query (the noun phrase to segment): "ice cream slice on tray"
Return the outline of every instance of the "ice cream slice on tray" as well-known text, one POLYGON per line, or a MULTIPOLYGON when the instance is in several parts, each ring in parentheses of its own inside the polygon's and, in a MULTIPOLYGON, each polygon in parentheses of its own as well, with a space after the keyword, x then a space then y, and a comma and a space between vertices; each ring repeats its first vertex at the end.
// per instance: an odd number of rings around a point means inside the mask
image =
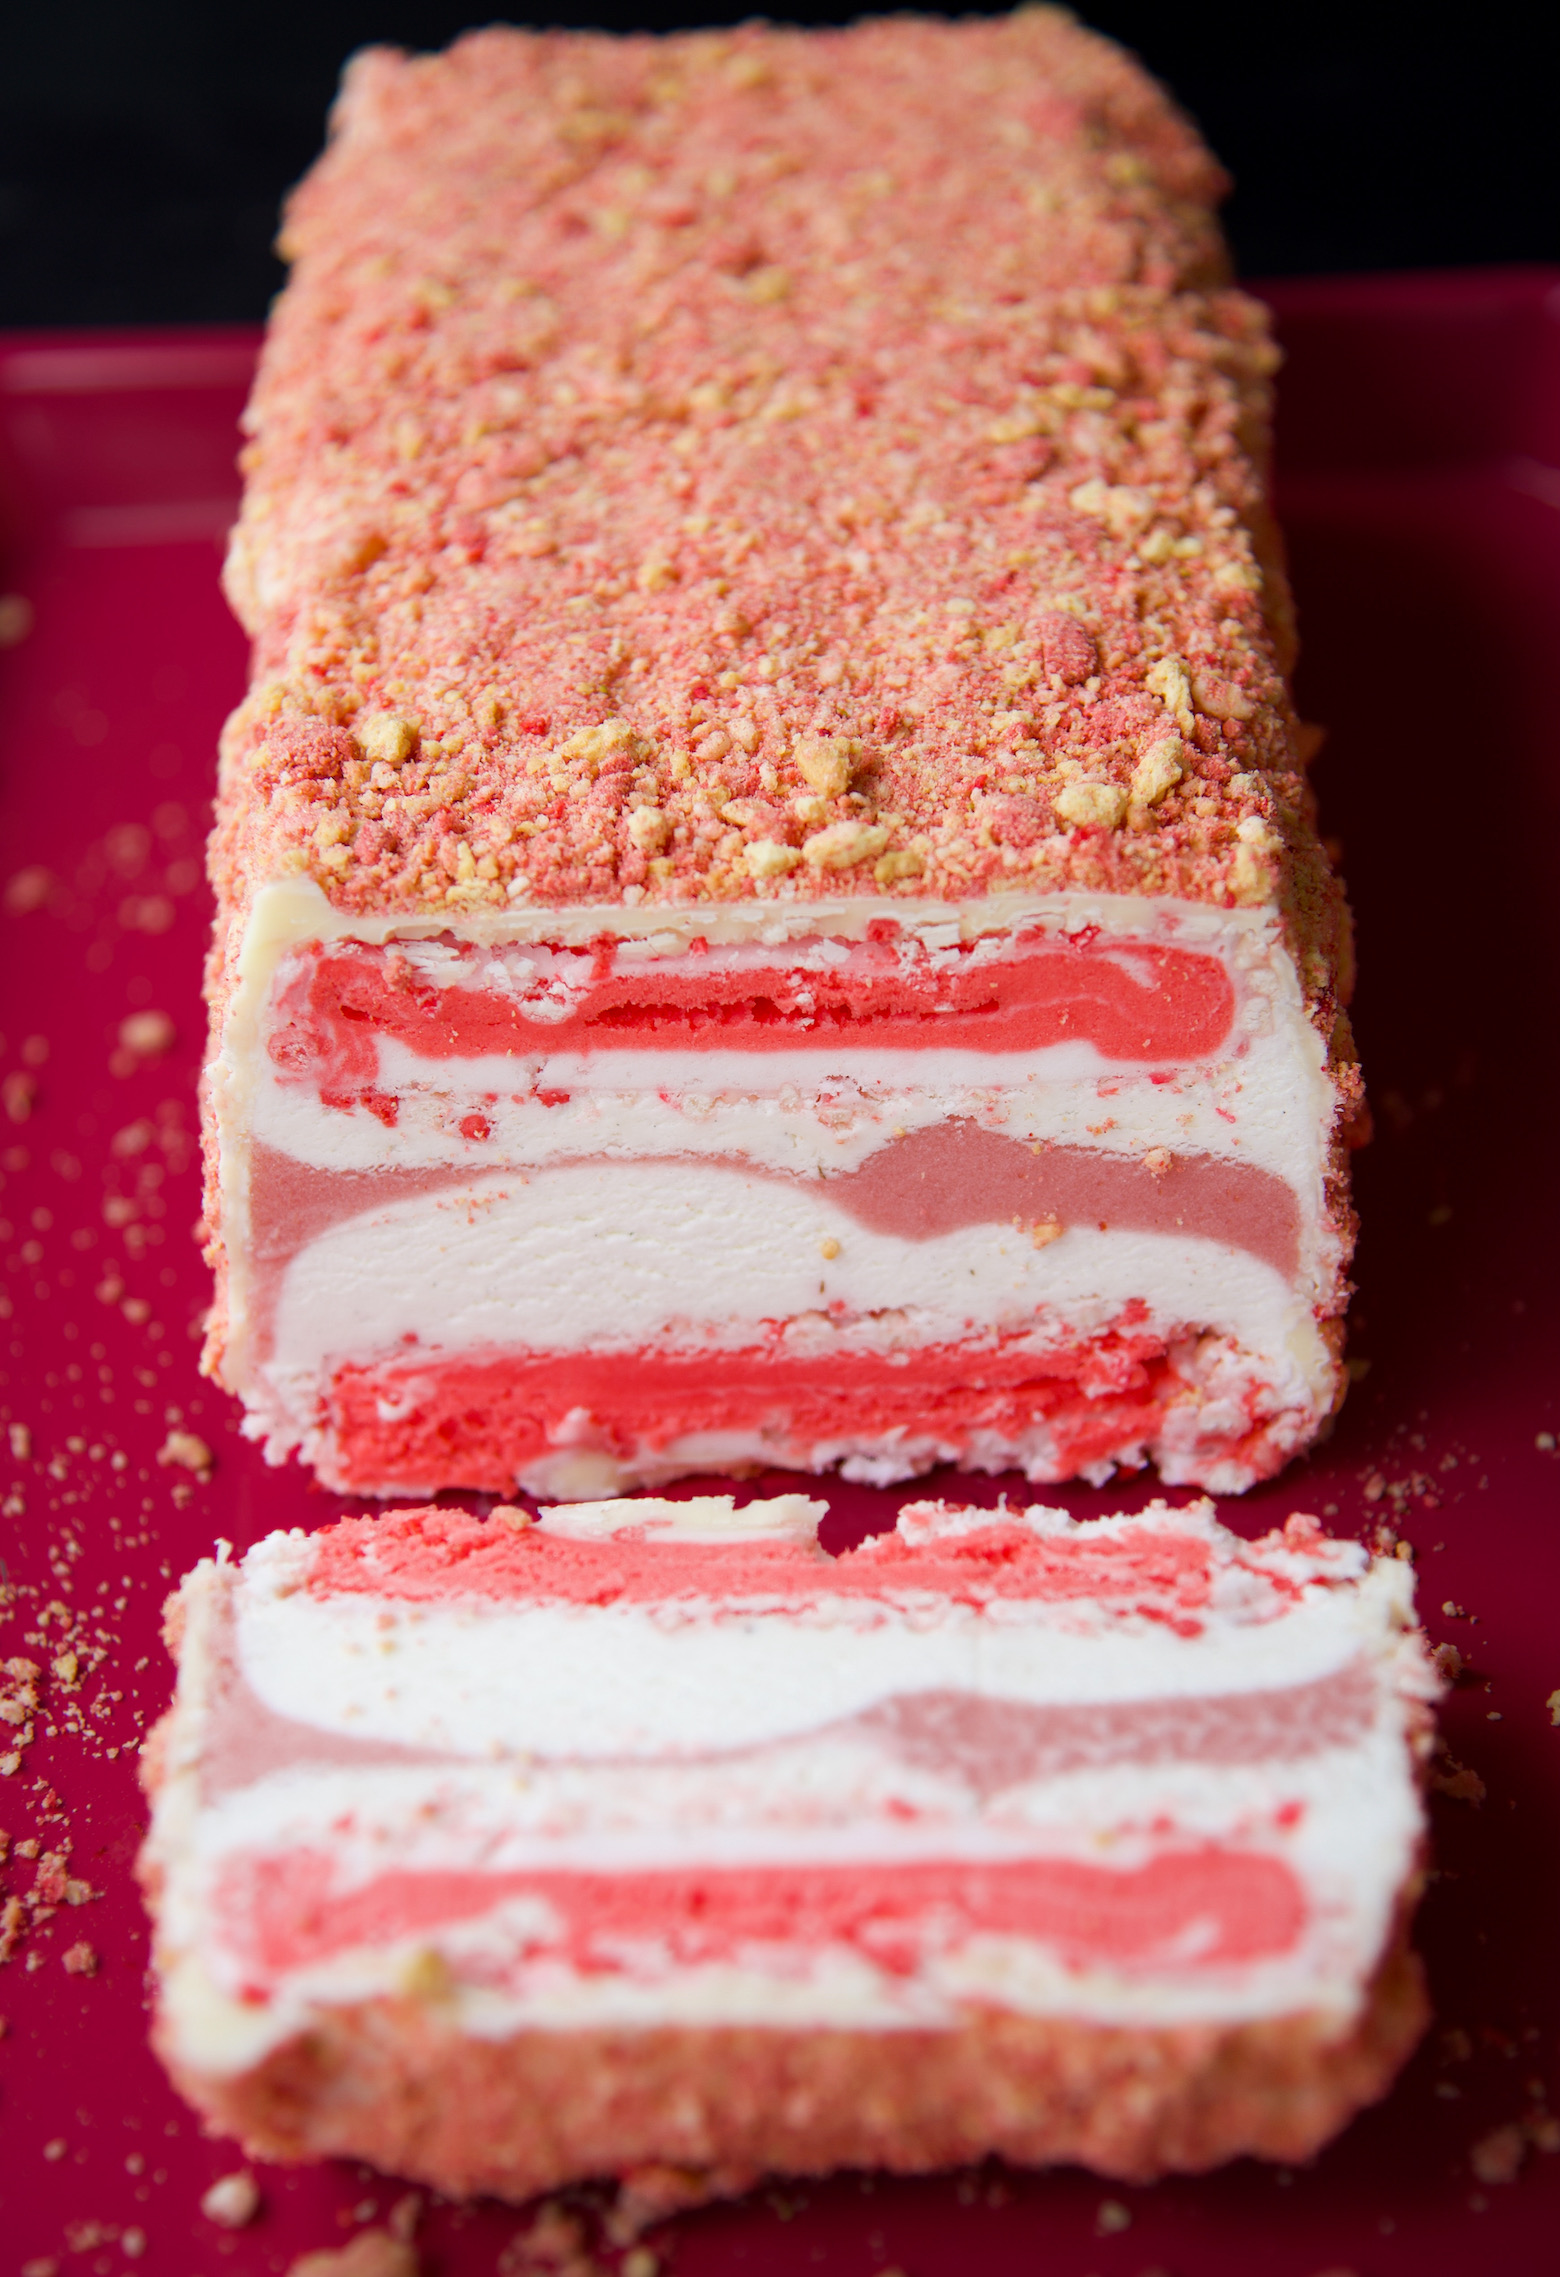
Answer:
POLYGON ((1422 1862, 1419 1776, 1436 1684, 1412 1617, 1412 1569, 1326 1537, 1309 1517, 1249 1544, 1218 1525, 1208 1503, 1080 1523, 1057 1511, 907 1506, 893 1531, 833 1558, 814 1539, 822 1506, 795 1495, 733 1511, 730 1499, 613 1502, 476 1518, 433 1508, 268 1537, 241 1559, 201 1563, 170 1602, 179 1691, 147 1757, 155 1814, 141 1865, 156 1916, 157 2042, 178 2083, 213 2125, 267 2157, 361 2157, 450 2191, 526 2195, 570 2180, 667 2164, 724 2179, 860 2163, 911 2171, 998 2153, 1023 2162, 1076 2160, 1124 2177, 1204 2167, 1241 2152, 1301 2159, 1387 2085, 1423 2025, 1423 1997, 1405 1936, 1422 1862))
POLYGON ((1335 1406, 1351 1226, 1342 1145, 1361 1101, 1346 1018, 1346 913, 1312 823, 1290 698, 1288 604, 1261 475, 1272 352, 1261 310, 1222 283, 1214 170, 1184 122, 1122 56, 1055 14, 632 40, 485 32, 430 60, 370 52, 351 67, 329 150, 291 205, 292 280, 274 318, 256 392, 229 590, 255 641, 254 687, 228 728, 217 839, 209 1215, 220 1282, 210 1360, 277 1457, 299 1448, 332 1485, 383 1494, 459 1484, 586 1498, 694 1470, 776 1463, 886 1482, 948 1460, 1050 1480, 1157 1462, 1164 1478, 1238 1492, 1311 1440, 1335 1406))

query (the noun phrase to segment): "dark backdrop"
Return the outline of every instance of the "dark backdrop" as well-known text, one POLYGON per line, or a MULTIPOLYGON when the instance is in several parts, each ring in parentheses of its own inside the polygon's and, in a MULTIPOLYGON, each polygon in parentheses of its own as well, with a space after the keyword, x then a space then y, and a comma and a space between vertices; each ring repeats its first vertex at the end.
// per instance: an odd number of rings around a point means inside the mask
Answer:
MULTIPOLYGON (((279 197, 313 155, 341 59, 368 40, 436 47, 489 11, 477 0, 52 0, 7 0, 0 7, 0 326, 259 318, 281 278, 270 249, 279 197)), ((1239 7, 1188 0, 1094 0, 1081 13, 1137 51, 1175 90, 1238 179, 1227 217, 1242 272, 1269 274, 1560 258, 1556 8, 1547 0, 1434 13, 1385 5, 1253 0, 1239 7)), ((709 0, 615 8, 564 3, 544 20, 626 27, 735 20, 754 11, 709 0)), ((859 8, 777 8, 788 20, 847 21, 859 8)))

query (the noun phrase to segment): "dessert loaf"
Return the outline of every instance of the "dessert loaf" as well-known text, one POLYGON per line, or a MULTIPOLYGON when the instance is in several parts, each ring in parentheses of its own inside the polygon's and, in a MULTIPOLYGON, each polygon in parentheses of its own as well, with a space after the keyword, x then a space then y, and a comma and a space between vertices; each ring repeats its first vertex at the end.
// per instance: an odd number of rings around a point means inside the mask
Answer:
POLYGON ((778 1464, 886 1483, 947 1460, 1046 1481, 1156 1463, 1164 1479, 1238 1492, 1308 1444, 1336 1405, 1351 1229, 1343 1142, 1361 1099, 1348 1027, 1346 910, 1314 830, 1289 692, 1290 610, 1263 481, 1272 349, 1262 309, 1229 287, 1213 211, 1222 181, 1185 121, 1127 58, 1058 12, 630 39, 488 30, 433 58, 370 50, 350 66, 326 152, 289 207, 292 271, 261 360, 227 585, 255 645, 253 687, 226 730, 215 862, 208 1220, 218 1283, 208 1360, 277 1460, 297 1449, 337 1488, 417 1495, 451 1484, 588 1499, 689 1471, 778 1464))
POLYGON ((634 2179, 670 2165, 710 2188, 852 2164, 915 2171, 996 2154, 1141 2178, 1250 2153, 1301 2160, 1389 2083, 1424 2023, 1419 1971, 1405 1944, 1424 1832, 1417 1772, 1436 1684, 1412 1620, 1412 1569, 1325 1536, 1309 1517, 1247 1544, 1200 1505, 1080 1524, 1059 1511, 907 1506, 893 1531, 833 1558, 814 1539, 821 1506, 794 1495, 765 1503, 620 1501, 476 1518, 431 1508, 281 1535, 195 1568, 171 1604, 178 1694, 146 1757, 155 1810, 141 1865, 156 1919, 157 2046, 207 2122, 265 2158, 358 2157, 449 2191, 522 2197, 592 2175, 634 2179))

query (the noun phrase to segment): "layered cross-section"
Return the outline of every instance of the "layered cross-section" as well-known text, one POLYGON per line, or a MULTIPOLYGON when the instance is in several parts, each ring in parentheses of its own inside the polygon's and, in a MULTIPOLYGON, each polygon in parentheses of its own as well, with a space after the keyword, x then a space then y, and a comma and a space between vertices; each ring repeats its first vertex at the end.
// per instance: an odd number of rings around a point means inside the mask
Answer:
POLYGON ((258 378, 228 588, 255 641, 254 687, 227 729, 217 835, 208 1215, 219 1282, 209 1359, 277 1458, 296 1448, 336 1487, 411 1495, 454 1485, 578 1497, 771 1464, 887 1482, 947 1461, 1052 1480, 1157 1462, 1164 1478, 1238 1492, 1311 1440, 1335 1407, 1351 1222, 1342 1142, 1358 1119, 1343 898, 1316 834, 1289 694, 1290 611, 1261 469, 1273 353, 1260 308, 1220 285, 1216 169, 1161 94, 1116 51, 1043 8, 999 19, 625 41, 490 31, 423 60, 370 51, 351 66, 328 150, 289 208, 294 265, 258 378))
POLYGON ((227 1360, 276 1453, 300 1444, 333 1484, 376 1493, 465 1485, 595 1495, 693 1470, 776 1464, 886 1482, 946 1460, 1048 1480, 1156 1461, 1164 1476, 1238 1491, 1309 1439, 1335 1397, 1334 1313, 1345 1243, 1328 1201, 1333 1093, 1278 930, 1264 915, 1115 899, 792 909, 758 927, 694 919, 548 940, 308 937, 330 914, 316 894, 274 896, 304 937, 279 943, 220 1076, 234 1326, 227 1360))
POLYGON ((1401 1941, 1422 1842, 1416 1767, 1435 1686, 1412 1623, 1410 1569, 1325 1538, 1308 1518, 1250 1545, 1219 1528, 1208 1505, 1080 1524, 1057 1512, 908 1507, 893 1532, 831 1559, 812 1535, 822 1506, 794 1497, 733 1512, 729 1500, 563 1506, 529 1520, 425 1511, 269 1538, 242 1560, 199 1566, 174 1602, 180 1690, 151 1755, 156 1812, 143 1863, 158 1920, 159 2046, 206 2116, 265 2156, 356 2155, 456 2190, 530 2191, 661 2162, 715 2172, 1075 2157, 1120 2175, 1199 2167, 1245 2149, 1299 2158, 1384 2087, 1418 2031, 1423 2005, 1401 1941))

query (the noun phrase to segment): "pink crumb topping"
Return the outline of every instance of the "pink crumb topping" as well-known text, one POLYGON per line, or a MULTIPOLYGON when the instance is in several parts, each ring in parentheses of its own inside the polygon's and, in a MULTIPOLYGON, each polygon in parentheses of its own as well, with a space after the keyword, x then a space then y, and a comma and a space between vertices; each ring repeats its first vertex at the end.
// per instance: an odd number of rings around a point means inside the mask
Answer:
POLYGON ((1307 816, 1287 692, 1288 606, 1257 458, 1273 355, 1261 309, 1227 288, 1213 208, 1222 181, 1187 125, 1127 57, 1048 8, 987 21, 888 20, 808 34, 756 26, 666 40, 485 31, 430 59, 370 50, 349 71, 330 148, 293 200, 286 235, 295 275, 278 308, 250 416, 249 486, 228 586, 257 644, 254 689, 230 726, 218 882, 239 901, 264 878, 305 867, 342 908, 467 911, 539 903, 926 893, 957 898, 1015 881, 1254 902, 1283 898, 1332 958, 1339 909, 1307 816))
POLYGON ((405 1359, 336 1368, 324 1395, 323 1418, 330 1432, 328 1481, 343 1491, 421 1495, 445 1485, 474 1486, 501 1495, 560 1444, 590 1444, 632 1466, 711 1430, 747 1433, 783 1467, 809 1468, 812 1449, 862 1437, 974 1453, 988 1431, 1012 1445, 1040 1426, 1069 1476, 1095 1461, 1116 1460, 1136 1466, 1181 1409, 1194 1415, 1199 1462, 1236 1465, 1248 1481, 1276 1473, 1311 1426, 1309 1409, 1276 1405, 1259 1376, 1237 1355, 1239 1373, 1204 1418, 1195 1407, 1202 1395, 1164 1338, 1145 1334, 1131 1299, 1113 1324, 1091 1338, 1038 1350, 1022 1333, 920 1346, 903 1365, 891 1353, 851 1350, 793 1354, 774 1338, 747 1347, 579 1351, 489 1350, 448 1358, 407 1348, 405 1359))

